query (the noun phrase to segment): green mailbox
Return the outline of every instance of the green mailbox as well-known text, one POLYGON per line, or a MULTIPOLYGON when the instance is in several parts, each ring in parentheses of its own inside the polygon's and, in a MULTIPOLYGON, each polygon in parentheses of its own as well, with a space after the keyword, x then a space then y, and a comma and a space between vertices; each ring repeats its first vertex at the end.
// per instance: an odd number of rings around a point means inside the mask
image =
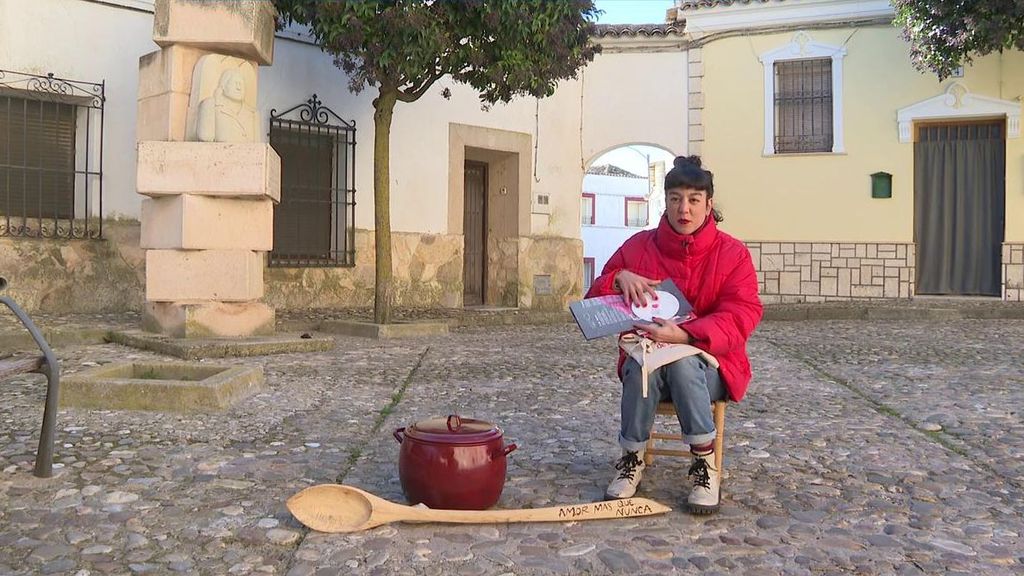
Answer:
POLYGON ((871 174, 871 192, 872 198, 891 198, 892 194, 892 174, 885 172, 878 172, 871 174))

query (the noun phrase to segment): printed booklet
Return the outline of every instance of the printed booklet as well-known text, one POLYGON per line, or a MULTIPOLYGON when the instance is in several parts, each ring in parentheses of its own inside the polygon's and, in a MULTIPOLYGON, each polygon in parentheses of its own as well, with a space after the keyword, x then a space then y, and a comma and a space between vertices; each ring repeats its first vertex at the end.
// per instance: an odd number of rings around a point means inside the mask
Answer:
POLYGON ((676 323, 682 322, 691 314, 692 307, 671 279, 666 279, 654 288, 659 298, 653 300, 648 294, 646 307, 635 305, 627 306, 621 294, 590 298, 569 304, 570 311, 587 341, 632 330, 635 323, 652 322, 654 317, 666 318, 676 323))

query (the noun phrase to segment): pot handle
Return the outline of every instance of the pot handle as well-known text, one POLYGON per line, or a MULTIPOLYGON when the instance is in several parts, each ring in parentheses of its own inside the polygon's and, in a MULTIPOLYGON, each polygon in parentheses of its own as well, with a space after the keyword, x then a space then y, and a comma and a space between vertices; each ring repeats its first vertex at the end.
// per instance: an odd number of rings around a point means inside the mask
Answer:
POLYGON ((461 428, 462 424, 461 418, 457 415, 453 414, 448 416, 447 422, 447 426, 450 432, 454 432, 460 428, 461 428), (455 424, 453 428, 452 422, 453 418, 455 420, 455 424))
POLYGON ((517 449, 517 445, 514 443, 509 443, 504 449, 503 454, 504 456, 508 456, 509 454, 517 449))
POLYGON ((394 430, 393 435, 396 440, 400 445, 404 439, 404 435, 405 427, 401 427, 394 430))

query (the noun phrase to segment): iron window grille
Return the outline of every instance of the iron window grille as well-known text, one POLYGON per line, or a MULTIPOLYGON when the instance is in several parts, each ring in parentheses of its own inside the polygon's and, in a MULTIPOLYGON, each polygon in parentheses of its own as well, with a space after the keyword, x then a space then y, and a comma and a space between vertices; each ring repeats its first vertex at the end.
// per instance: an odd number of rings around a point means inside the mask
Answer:
POLYGON ((281 200, 274 210, 274 247, 269 256, 269 265, 277 267, 314 267, 355 266, 355 123, 344 120, 327 107, 314 94, 310 99, 279 114, 274 108, 270 115, 270 143, 281 159, 281 200))
POLYGON ((102 239, 103 193, 103 148, 105 84, 76 81, 55 77, 52 73, 42 76, 0 69, 0 236, 73 239, 102 239))
POLYGON ((775 62, 775 93, 774 97, 775 115, 775 152, 779 154, 790 153, 831 152, 833 144, 832 58, 815 59, 775 62))

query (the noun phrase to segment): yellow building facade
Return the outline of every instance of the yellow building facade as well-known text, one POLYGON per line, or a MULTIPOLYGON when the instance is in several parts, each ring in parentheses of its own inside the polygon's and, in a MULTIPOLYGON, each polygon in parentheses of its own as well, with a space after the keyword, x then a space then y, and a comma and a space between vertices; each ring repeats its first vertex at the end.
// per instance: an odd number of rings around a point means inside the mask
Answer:
POLYGON ((725 216, 724 229, 747 242, 757 267, 765 302, 820 301, 855 298, 909 298, 916 294, 985 295, 1020 301, 1024 296, 1024 143, 1020 136, 1021 96, 1024 92, 1024 54, 1015 50, 978 58, 957 77, 944 80, 912 68, 909 45, 892 24, 888 4, 876 6, 873 13, 849 14, 851 2, 791 1, 765 4, 679 2, 677 19, 685 19, 690 41, 688 76, 690 152, 700 154, 715 176, 716 199, 725 216), (980 161, 974 149, 979 132, 992 146, 980 161), (953 143, 961 135, 972 142, 953 143), (982 170, 980 179, 967 176, 982 170))

